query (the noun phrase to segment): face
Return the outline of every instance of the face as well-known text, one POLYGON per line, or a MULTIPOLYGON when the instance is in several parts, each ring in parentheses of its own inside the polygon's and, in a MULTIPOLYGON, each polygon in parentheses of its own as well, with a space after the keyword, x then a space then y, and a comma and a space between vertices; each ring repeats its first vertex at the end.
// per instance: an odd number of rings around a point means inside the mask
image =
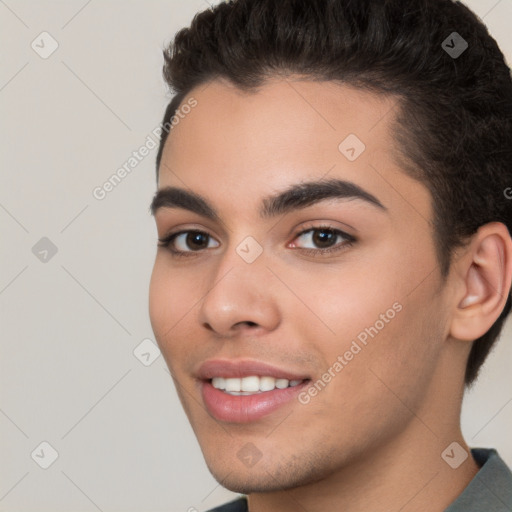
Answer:
POLYGON ((370 451, 381 449, 405 434, 411 423, 410 410, 420 411, 430 400, 429 391, 446 335, 447 321, 431 226, 432 210, 428 189, 407 176, 395 162, 391 126, 395 101, 333 83, 277 79, 267 82, 255 93, 245 93, 219 80, 190 92, 197 103, 172 129, 163 153, 154 212, 159 238, 166 241, 158 248, 150 286, 150 316, 154 333, 172 375, 182 403, 213 475, 229 489, 245 493, 289 488, 327 478, 370 451))

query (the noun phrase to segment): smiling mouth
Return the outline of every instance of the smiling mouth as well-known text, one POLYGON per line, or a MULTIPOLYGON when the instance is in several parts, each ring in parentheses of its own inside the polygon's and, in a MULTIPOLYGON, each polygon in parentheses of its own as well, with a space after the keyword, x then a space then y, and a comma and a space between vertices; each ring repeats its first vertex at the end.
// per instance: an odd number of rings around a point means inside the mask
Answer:
POLYGON ((295 387, 309 380, 310 379, 290 380, 283 378, 277 378, 270 376, 264 376, 253 375, 240 378, 236 377, 214 377, 208 380, 214 388, 227 394, 235 396, 244 396, 260 394, 278 389, 285 389, 289 387, 295 387))

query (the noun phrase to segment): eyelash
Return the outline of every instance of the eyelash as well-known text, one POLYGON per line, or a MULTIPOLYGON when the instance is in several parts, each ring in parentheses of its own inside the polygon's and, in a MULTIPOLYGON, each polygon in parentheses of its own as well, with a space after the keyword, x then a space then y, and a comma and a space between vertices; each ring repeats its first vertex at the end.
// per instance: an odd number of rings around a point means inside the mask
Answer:
MULTIPOLYGON (((321 257, 335 252, 339 252, 352 246, 358 239, 340 230, 328 225, 320 225, 308 227, 295 234, 293 240, 309 232, 322 231, 330 231, 336 236, 342 237, 345 241, 328 248, 320 249, 295 248, 295 250, 299 250, 304 254, 315 257, 321 257)), ((182 251, 172 248, 172 244, 179 235, 190 233, 203 234, 210 238, 214 238, 206 232, 199 230, 190 229, 172 233, 163 238, 159 238, 158 246, 166 249, 171 253, 173 257, 179 258, 196 256, 204 251, 204 249, 193 251, 182 251)))

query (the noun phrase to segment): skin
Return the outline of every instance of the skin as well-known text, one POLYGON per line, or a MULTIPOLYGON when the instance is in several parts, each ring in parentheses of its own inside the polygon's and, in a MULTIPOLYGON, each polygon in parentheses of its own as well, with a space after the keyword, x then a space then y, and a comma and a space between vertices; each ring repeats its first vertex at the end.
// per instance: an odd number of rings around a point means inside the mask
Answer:
POLYGON ((407 176, 399 167, 391 130, 396 100, 332 83, 320 83, 291 77, 268 80, 256 93, 248 94, 219 79, 190 92, 199 104, 172 129, 163 152, 158 187, 176 186, 202 195, 219 211, 219 222, 181 208, 160 208, 154 213, 159 237, 186 230, 200 230, 211 236, 203 250, 182 243, 177 247, 193 255, 179 258, 163 247, 158 248, 150 286, 150 317, 155 336, 175 382, 182 403, 213 476, 228 489, 249 494, 250 512, 342 510, 346 511, 381 510, 443 511, 462 491, 479 469, 471 457, 453 470, 440 455, 455 440, 468 452, 459 427, 465 365, 472 341, 488 330, 503 308, 512 277, 512 242, 503 224, 486 224, 457 254, 446 280, 442 278, 434 246, 431 197, 425 186, 407 176), (360 332, 371 326, 396 302, 403 308, 306 406, 295 400, 256 422, 244 424, 218 422, 205 409, 195 374, 206 359, 254 359, 319 379, 348 348, 360 332), (352 181, 379 199, 386 211, 359 199, 331 199, 269 219, 259 217, 261 199, 301 182, 331 178, 352 181), (327 224, 357 238, 351 246, 338 237, 335 242, 342 250, 326 254, 307 235, 297 236, 300 231, 327 224), (367 149, 352 163, 338 150, 339 144, 351 133, 363 141, 367 149), (235 249, 248 235, 256 239, 264 251, 252 264, 245 263, 235 249), (261 460, 249 468, 236 455, 249 442, 261 453, 261 460))

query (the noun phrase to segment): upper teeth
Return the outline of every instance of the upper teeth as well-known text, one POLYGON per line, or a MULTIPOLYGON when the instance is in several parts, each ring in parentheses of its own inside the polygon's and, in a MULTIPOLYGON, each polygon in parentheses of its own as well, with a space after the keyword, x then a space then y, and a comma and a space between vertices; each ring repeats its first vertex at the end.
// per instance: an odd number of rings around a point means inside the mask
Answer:
POLYGON ((214 377, 212 380, 212 384, 216 389, 223 390, 229 393, 251 392, 270 391, 276 388, 281 389, 287 388, 289 386, 296 386, 302 382, 302 380, 277 379, 269 376, 248 376, 243 378, 230 378, 214 377))

